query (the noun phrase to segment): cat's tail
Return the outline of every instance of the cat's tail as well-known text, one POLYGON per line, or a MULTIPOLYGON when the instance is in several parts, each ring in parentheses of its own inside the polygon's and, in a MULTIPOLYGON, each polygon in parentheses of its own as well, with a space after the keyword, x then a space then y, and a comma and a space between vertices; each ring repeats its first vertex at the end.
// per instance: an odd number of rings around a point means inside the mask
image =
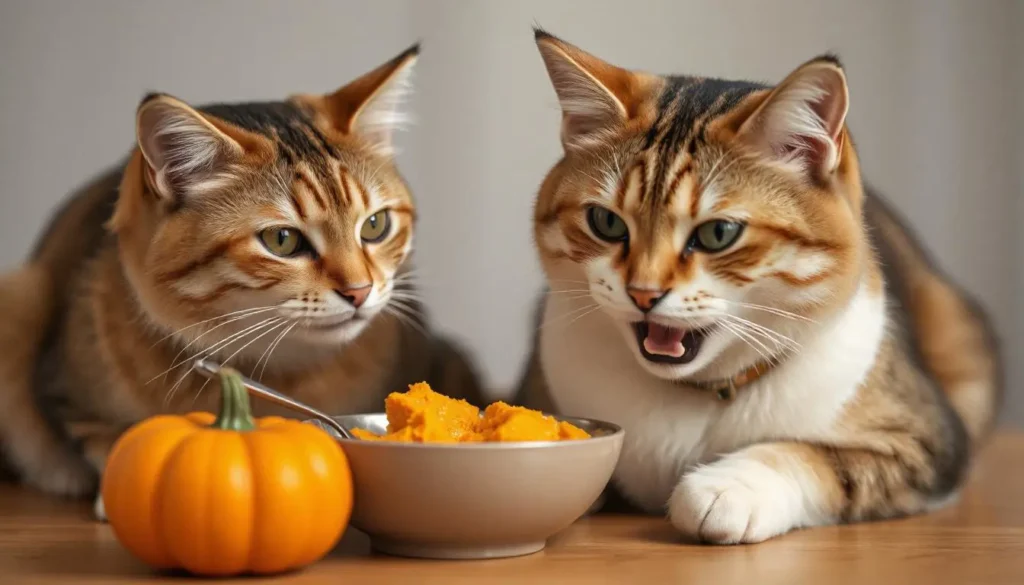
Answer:
POLYGON ((1003 364, 992 326, 984 312, 933 265, 923 247, 917 243, 895 212, 876 197, 871 197, 867 207, 870 221, 885 248, 882 260, 889 265, 886 273, 893 275, 901 303, 909 315, 909 323, 921 357, 933 378, 938 382, 966 429, 973 449, 994 425, 1003 394, 1003 364))
POLYGON ((56 313, 54 288, 49 269, 39 263, 31 263, 16 271, 0 276, 0 370, 0 440, 6 461, 23 481, 50 493, 72 496, 86 495, 96 488, 96 475, 88 466, 53 429, 38 407, 33 389, 34 377, 40 352, 56 313))

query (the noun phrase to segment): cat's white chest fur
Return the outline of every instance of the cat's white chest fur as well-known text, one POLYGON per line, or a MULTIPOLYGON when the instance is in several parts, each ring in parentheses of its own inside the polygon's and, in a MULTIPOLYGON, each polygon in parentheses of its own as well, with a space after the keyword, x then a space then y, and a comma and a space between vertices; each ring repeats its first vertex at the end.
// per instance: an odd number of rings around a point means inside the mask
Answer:
POLYGON ((643 369, 608 315, 599 310, 566 326, 564 317, 569 311, 578 310, 580 301, 548 299, 540 339, 540 360, 554 403, 564 414, 612 421, 627 430, 623 448, 614 483, 635 503, 650 511, 662 510, 687 467, 759 441, 782 439, 812 440, 835 436, 830 432, 843 406, 855 393, 873 363, 884 329, 884 299, 861 289, 843 313, 804 341, 802 349, 759 381, 743 388, 732 402, 722 402, 709 392, 690 389, 658 378, 643 369))

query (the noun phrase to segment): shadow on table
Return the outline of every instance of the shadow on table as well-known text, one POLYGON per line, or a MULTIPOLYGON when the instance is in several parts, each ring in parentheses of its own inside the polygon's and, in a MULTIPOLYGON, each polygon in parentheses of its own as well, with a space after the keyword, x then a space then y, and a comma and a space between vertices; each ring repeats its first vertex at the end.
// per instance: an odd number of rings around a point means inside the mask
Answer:
MULTIPOLYGON (((89 581, 99 577, 104 582, 124 582, 135 583, 142 579, 177 580, 194 580, 195 577, 183 571, 157 571, 137 560, 116 540, 109 526, 97 523, 92 530, 93 534, 82 538, 79 533, 73 541, 43 543, 12 554, 5 559, 0 559, 0 573, 76 578, 89 581)), ((366 536, 354 530, 349 530, 327 559, 369 555, 369 541, 366 536)), ((298 571, 275 576, 285 577, 298 571)))

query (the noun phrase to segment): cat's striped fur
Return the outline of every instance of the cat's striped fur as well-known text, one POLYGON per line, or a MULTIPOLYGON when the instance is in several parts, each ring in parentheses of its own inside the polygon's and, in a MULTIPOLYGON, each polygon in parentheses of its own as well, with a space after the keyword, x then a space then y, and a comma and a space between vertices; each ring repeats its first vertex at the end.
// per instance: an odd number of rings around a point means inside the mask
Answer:
POLYGON ((862 183, 856 151, 845 122, 849 101, 844 68, 830 55, 807 62, 777 86, 694 77, 660 76, 618 68, 539 30, 537 42, 563 108, 562 138, 565 154, 542 183, 535 211, 535 238, 550 287, 541 310, 542 325, 520 393, 520 402, 622 423, 628 433, 613 485, 631 506, 665 514, 684 535, 716 543, 756 542, 801 527, 920 513, 950 500, 962 484, 973 453, 994 421, 1000 394, 1000 363, 989 325, 977 307, 935 267, 891 209, 862 183), (734 396, 707 390, 738 385, 734 396))
MULTIPOLYGON (((167 95, 148 96, 138 112, 138 145, 124 165, 100 177, 74 195, 57 214, 25 267, 0 279, 0 437, 7 462, 21 480, 53 494, 75 496, 93 493, 111 443, 125 427, 155 413, 215 408, 217 390, 189 371, 190 357, 207 354, 329 413, 378 410, 386 393, 425 379, 441 391, 478 401, 476 376, 459 349, 428 333, 408 270, 416 206, 391 157, 391 133, 400 117, 395 104, 419 51, 413 48, 328 96, 297 96, 282 102, 206 106, 197 110, 167 95), (276 256, 259 238, 262 231, 279 225, 302 231, 308 247, 289 257, 276 256), (378 210, 387 210, 391 227, 380 241, 362 241, 360 227, 378 210)), ((257 401, 257 413, 272 412, 257 401)))

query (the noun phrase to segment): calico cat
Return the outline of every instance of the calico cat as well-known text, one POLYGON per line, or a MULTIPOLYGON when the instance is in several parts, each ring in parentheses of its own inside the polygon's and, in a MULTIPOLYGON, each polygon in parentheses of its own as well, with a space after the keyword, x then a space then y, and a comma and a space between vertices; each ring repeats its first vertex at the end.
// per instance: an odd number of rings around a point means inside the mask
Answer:
MULTIPOLYGON (((166 94, 146 96, 137 110, 137 146, 123 166, 96 179, 71 198, 57 214, 27 264, 0 279, 0 436, 8 465, 25 482, 52 495, 80 496, 94 493, 110 445, 127 426, 156 413, 216 408, 217 391, 189 367, 200 354, 236 367, 305 402, 331 413, 379 410, 386 393, 425 379, 440 391, 479 402, 474 368, 453 344, 429 334, 419 308, 409 264, 416 210, 408 188, 394 163, 391 134, 403 118, 398 106, 419 51, 414 47, 329 95, 298 95, 281 102, 192 107, 166 94)), ((262 415, 272 411, 259 401, 254 405, 262 415)))
POLYGON ((672 524, 687 537, 711 543, 753 543, 803 527, 894 517, 928 511, 956 497, 973 454, 993 423, 1001 392, 1001 365, 986 317, 933 264, 894 212, 862 182, 856 149, 846 124, 849 101, 845 71, 836 57, 822 56, 803 64, 776 86, 689 76, 662 76, 618 68, 540 30, 535 37, 562 108, 561 140, 565 154, 544 179, 535 208, 534 236, 549 286, 541 311, 543 321, 518 398, 522 404, 618 422, 627 433, 612 487, 628 504, 649 512, 666 512, 672 524))

